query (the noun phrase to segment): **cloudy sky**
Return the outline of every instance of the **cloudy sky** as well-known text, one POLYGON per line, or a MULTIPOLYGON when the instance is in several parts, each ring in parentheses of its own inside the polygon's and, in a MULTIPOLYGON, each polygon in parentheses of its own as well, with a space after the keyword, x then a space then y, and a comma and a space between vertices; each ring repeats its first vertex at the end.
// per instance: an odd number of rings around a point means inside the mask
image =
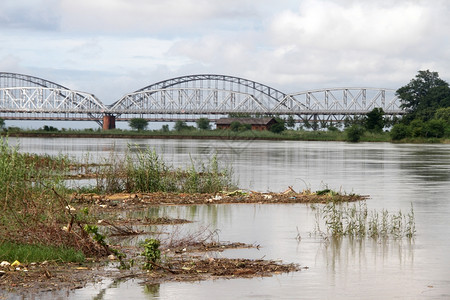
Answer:
POLYGON ((184 75, 203 73, 231 75, 257 81, 279 89, 287 93, 326 87, 362 86, 397 88, 407 83, 419 70, 428 69, 439 72, 441 78, 450 82, 450 0, 372 0, 368 1, 348 0, 257 0, 12 0, 1 0, 0 5, 0 71, 27 74, 54 81, 70 88, 93 93, 108 105, 123 95, 158 81, 184 75))

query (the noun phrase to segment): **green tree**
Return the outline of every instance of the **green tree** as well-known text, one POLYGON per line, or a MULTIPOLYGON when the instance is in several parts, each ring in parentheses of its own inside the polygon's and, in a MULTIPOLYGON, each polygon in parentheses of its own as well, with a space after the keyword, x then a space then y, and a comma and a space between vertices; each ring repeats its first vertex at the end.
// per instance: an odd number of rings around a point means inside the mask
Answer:
POLYGON ((425 123, 426 133, 426 137, 439 138, 443 137, 445 133, 446 122, 442 120, 433 119, 425 123))
POLYGON ((237 121, 233 121, 230 125, 230 128, 231 130, 236 132, 239 131, 240 127, 241 127, 241 123, 237 121))
POLYGON ((148 125, 148 121, 142 118, 133 118, 129 121, 129 125, 131 128, 136 130, 139 131, 146 129, 148 125))
POLYGON ((44 125, 43 130, 49 132, 54 132, 58 131, 58 129, 52 126, 44 125))
POLYGON ((402 123, 397 123, 399 124, 395 124, 390 132, 390 137, 391 135, 392 140, 400 140, 409 137, 410 133, 409 132, 409 127, 406 125, 402 123))
POLYGON ((359 142, 361 138, 364 133, 364 127, 363 127, 359 125, 355 124, 349 127, 345 130, 347 138, 347 141, 354 142, 359 142))
POLYGON ((413 137, 425 137, 426 133, 425 123, 420 119, 415 119, 411 121, 409 125, 410 131, 410 135, 413 137))
POLYGON ((377 132, 381 132, 385 125, 384 116, 384 110, 381 108, 374 108, 373 110, 368 113, 367 113, 365 121, 365 128, 370 131, 377 132))
POLYGON ((450 88, 448 83, 439 78, 439 74, 436 72, 427 71, 419 71, 415 78, 411 80, 408 84, 400 88, 395 92, 401 101, 401 107, 406 109, 407 113, 404 117, 404 120, 408 123, 414 119, 419 118, 426 121, 433 117, 437 109, 450 106, 450 88))
POLYGON ((269 130, 274 133, 280 133, 284 131, 285 129, 285 125, 284 120, 283 120, 280 118, 276 118, 274 119, 278 122, 270 126, 269 130))
POLYGON ((312 127, 312 126, 308 120, 306 119, 304 119, 303 122, 303 126, 307 129, 313 128, 312 127))
POLYGON ((449 107, 437 109, 435 115, 435 119, 439 119, 443 120, 448 124, 446 125, 450 126, 450 105, 449 107))
POLYGON ((205 118, 199 118, 201 119, 197 119, 196 122, 198 129, 205 130, 209 130, 211 128, 209 119, 205 118))
POLYGON ((4 119, 0 118, 0 129, 3 129, 5 125, 5 123, 4 119))
POLYGON ((179 120, 177 121, 176 121, 174 126, 174 130, 179 132, 180 131, 188 129, 189 127, 186 123, 186 122, 179 120))
POLYGON ((286 122, 286 127, 293 129, 295 126, 295 120, 292 115, 289 115, 286 122))
POLYGON ((169 125, 165 124, 166 125, 162 125, 161 131, 166 133, 170 131, 169 129, 169 125))

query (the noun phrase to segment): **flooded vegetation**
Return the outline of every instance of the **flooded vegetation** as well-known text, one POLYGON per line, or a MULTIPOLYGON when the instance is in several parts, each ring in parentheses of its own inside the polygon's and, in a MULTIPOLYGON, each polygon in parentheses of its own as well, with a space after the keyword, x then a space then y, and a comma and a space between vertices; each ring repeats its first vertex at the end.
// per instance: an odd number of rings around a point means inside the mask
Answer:
POLYGON ((369 237, 375 239, 392 237, 396 239, 405 237, 408 238, 413 238, 416 234, 414 211, 412 205, 410 211, 405 214, 401 210, 397 213, 391 213, 384 209, 380 212, 374 210, 369 212, 367 208, 367 204, 363 202, 351 205, 330 201, 324 206, 318 209, 316 216, 316 233, 320 234, 324 236, 340 237, 349 236, 347 237, 362 238, 369 237), (323 232, 320 225, 321 219, 324 221, 326 230, 323 232))
MULTIPOLYGON (((101 255, 83 254, 84 259, 63 263, 61 259, 18 260, 20 265, 0 267, 1 295, 15 296, 14 291, 55 291, 39 294, 44 298, 58 297, 59 291, 70 298, 152 297, 168 299, 175 295, 188 299, 225 296, 237 298, 295 298, 300 295, 305 298, 339 298, 446 297, 450 286, 446 279, 449 243, 444 237, 449 232, 446 225, 448 184, 450 179, 449 150, 446 145, 414 145, 266 142, 260 141, 244 142, 155 140, 129 149, 136 141, 112 141, 108 144, 93 145, 87 140, 80 139, 56 140, 22 139, 19 154, 30 152, 49 157, 65 157, 69 163, 60 169, 71 178, 58 175, 58 171, 41 172, 46 183, 56 179, 59 184, 48 195, 58 203, 60 214, 45 220, 54 220, 60 232, 82 232, 79 225, 90 225, 89 238, 101 255), (200 177, 204 176, 199 159, 203 157, 203 164, 207 170, 214 154, 217 158, 219 177, 224 173, 220 161, 233 166, 232 179, 240 182, 241 190, 220 188, 217 192, 161 191, 156 192, 126 191, 106 193, 97 188, 97 178, 109 178, 99 171, 112 167, 108 162, 112 149, 126 167, 126 154, 149 149, 165 159, 167 174, 181 171, 183 183, 191 165, 195 165, 200 177), (146 247, 156 256, 147 260, 145 245, 152 239, 159 241, 158 247, 146 247), (88 164, 82 149, 86 149, 98 156, 88 164), (104 241, 112 253, 108 253, 97 241, 104 241), (148 261, 156 263, 151 270, 144 269, 148 261), (85 173, 73 163, 83 161, 85 173), (54 143, 51 150, 39 148, 54 143)), ((123 183, 126 174, 118 173, 116 177, 123 183)), ((13 263, 12 257, 0 259, 13 263)), ((28 179, 33 182, 37 175, 28 179)))
MULTIPOLYGON (((44 277, 51 279, 63 263, 79 263, 81 269, 92 270, 84 265, 86 257, 103 265, 106 255, 110 261, 118 261, 117 269, 129 271, 126 276, 150 281, 183 280, 203 280, 214 277, 240 277, 269 276, 275 273, 291 272, 301 270, 298 265, 263 260, 208 258, 191 253, 219 252, 231 248, 250 248, 254 246, 241 243, 226 243, 212 239, 214 232, 204 236, 205 230, 195 234, 177 236, 175 230, 166 237, 157 232, 134 229, 133 226, 174 225, 191 222, 183 219, 172 219, 162 216, 154 218, 117 218, 113 212, 135 210, 157 205, 225 204, 234 203, 324 203, 362 200, 364 196, 346 195, 328 190, 313 193, 309 190, 298 193, 290 187, 283 193, 262 193, 233 190, 231 171, 219 167, 217 157, 213 155, 208 163, 196 166, 192 160, 188 170, 175 169, 149 148, 128 153, 121 159, 112 153, 103 163, 80 163, 61 156, 55 158, 22 153, 2 139, 1 155, 2 214, 0 226, 0 258, 3 262, 0 281, 11 289, 30 286, 38 280, 42 289, 53 289, 54 282, 50 280, 45 284, 44 277), (137 235, 151 235, 152 237, 128 247, 110 244, 107 238, 128 237, 137 235), (67 179, 86 178, 96 179, 96 185, 69 189, 65 184, 67 179), (48 261, 53 262, 51 273, 48 268, 48 261), (99 193, 81 193, 91 189, 99 193), (26 272, 27 276, 20 276, 21 272, 26 272), (107 194, 118 191, 122 194, 107 194), (164 260, 160 254, 164 250, 164 260)), ((57 288, 74 288, 70 282, 89 282, 92 272, 86 272, 85 277, 72 280, 70 276, 58 278, 63 284, 57 288)))

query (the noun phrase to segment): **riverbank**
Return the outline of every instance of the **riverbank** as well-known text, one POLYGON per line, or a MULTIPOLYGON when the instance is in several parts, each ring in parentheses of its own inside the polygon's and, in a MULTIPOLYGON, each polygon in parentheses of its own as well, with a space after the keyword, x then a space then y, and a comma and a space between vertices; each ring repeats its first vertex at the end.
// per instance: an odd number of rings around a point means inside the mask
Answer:
MULTIPOLYGON (((163 259, 151 270, 142 270, 145 260, 142 251, 142 244, 124 246, 119 243, 109 245, 116 255, 88 257, 83 263, 63 263, 55 261, 33 262, 18 262, 14 265, 5 263, 0 268, 0 292, 27 295, 53 291, 68 291, 81 288, 90 283, 98 282, 106 278, 117 281, 134 278, 148 284, 160 283, 170 281, 197 281, 219 279, 265 277, 283 273, 296 272, 308 267, 295 264, 261 259, 231 259, 219 257, 217 253, 229 249, 244 248, 259 248, 265 246, 219 241, 212 231, 205 230, 187 235, 159 238, 162 242, 160 249, 163 259)), ((330 201, 344 202, 364 200, 367 196, 345 195, 326 190, 313 193, 306 191, 299 193, 289 188, 283 193, 264 193, 245 191, 224 192, 211 194, 161 193, 123 193, 107 195, 87 194, 73 194, 70 199, 72 215, 88 210, 102 232, 108 232, 108 237, 123 238, 148 235, 148 232, 136 230, 136 226, 160 225, 169 226, 191 222, 187 220, 163 218, 145 219, 126 217, 121 213, 125 211, 144 211, 152 206, 181 205, 252 204, 326 203, 330 201)), ((76 227, 77 218, 64 228, 76 227)))
MULTIPOLYGON (((253 131, 235 132, 227 130, 196 130, 176 132, 172 131, 164 132, 156 130, 152 131, 126 131, 116 129, 108 131, 59 131, 55 132, 51 131, 30 131, 32 132, 23 131, 17 132, 13 131, 0 133, 0 136, 19 137, 50 138, 100 138, 111 139, 115 138, 120 139, 182 139, 215 140, 243 140, 306 141, 337 141, 344 142, 348 140, 344 131, 319 131, 287 130, 279 134, 266 131, 253 131)), ((433 143, 450 144, 450 139, 446 138, 424 138, 420 137, 414 138, 407 138, 400 140, 393 141, 390 136, 390 132, 375 133, 365 132, 361 137, 360 142, 378 142, 401 143, 433 143)))
MULTIPOLYGON (((237 278, 265 277, 283 273, 295 272, 308 268, 290 263, 286 264, 281 261, 221 258, 214 254, 228 249, 245 248, 259 248, 264 246, 246 244, 235 242, 225 242, 215 239, 214 234, 206 230, 186 236, 161 238, 163 244, 160 249, 163 259, 150 271, 141 269, 145 259, 140 245, 124 246, 117 244, 111 245, 119 254, 103 257, 89 257, 82 263, 64 263, 53 261, 17 263, 13 264, 4 262, 0 269, 0 291, 4 293, 13 293, 21 295, 39 294, 44 292, 79 289, 90 283, 101 281, 106 278, 115 281, 133 278, 141 280, 145 284, 151 284, 172 281, 197 281, 224 278, 228 279, 237 278)), ((96 221, 103 232, 109 231, 111 236, 126 238, 132 236, 147 235, 147 232, 134 230, 136 225, 160 225, 171 226, 191 221, 178 219, 158 218, 153 219, 115 218, 119 213, 125 211, 141 211, 150 206, 169 205, 252 203, 265 204, 326 202, 332 199, 338 201, 334 194, 327 191, 318 195, 314 193, 297 193, 290 188, 285 193, 264 193, 237 191, 231 193, 203 194, 158 193, 101 195, 89 194, 72 194, 73 214, 89 206, 89 213, 95 219, 106 218, 96 221)), ((356 201, 365 198, 357 195, 338 195, 341 201, 356 201)), ((66 227, 77 225, 72 223, 66 227)))
POLYGON ((144 214, 153 208, 176 205, 255 204, 324 203, 331 201, 344 202, 363 200, 364 196, 342 194, 328 189, 315 192, 308 191, 296 192, 291 186, 281 193, 263 193, 233 189, 230 172, 220 167, 216 157, 212 156, 209 163, 199 166, 194 164, 186 170, 176 169, 150 149, 130 154, 125 160, 112 157, 103 164, 73 161, 63 156, 54 157, 20 153, 17 148, 8 146, 7 140, 2 140, 0 147, 0 201, 2 209, 0 220, 0 293, 31 294, 62 289, 69 290, 80 288, 86 284, 104 278, 119 280, 126 278, 138 278, 143 282, 157 283, 167 281, 195 281, 222 278, 238 278, 259 277, 301 270, 299 265, 260 259, 232 259, 219 257, 216 253, 232 248, 255 248, 259 249, 260 245, 249 245, 237 242, 225 242, 218 239, 217 230, 211 232, 206 228, 193 233, 179 232, 178 224, 189 223, 193 220, 171 219, 159 214, 151 218, 144 214), (69 189, 66 180, 74 177, 94 179, 96 184, 69 189), (74 249, 74 254, 65 258, 60 254, 67 249, 74 249), (138 237, 134 243, 122 243, 129 237, 138 237), (145 216, 133 216, 131 212, 142 212, 145 216), (157 243, 156 248, 150 249, 150 243, 157 243), (86 193, 87 189, 98 193, 86 193), (118 190, 122 193, 108 192, 118 190))

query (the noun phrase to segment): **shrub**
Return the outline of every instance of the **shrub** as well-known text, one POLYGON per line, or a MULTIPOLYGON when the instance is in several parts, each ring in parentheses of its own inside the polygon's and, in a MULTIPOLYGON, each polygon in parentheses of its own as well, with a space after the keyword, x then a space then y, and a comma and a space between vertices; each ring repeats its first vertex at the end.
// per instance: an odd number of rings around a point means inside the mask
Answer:
POLYGON ((361 138, 364 133, 364 129, 362 126, 358 125, 353 125, 345 130, 347 139, 347 141, 352 142, 359 142, 361 138))
POLYGON ((205 130, 210 130, 211 128, 209 119, 205 118, 201 118, 196 121, 196 122, 198 129, 205 130))
POLYGON ((394 125, 390 133, 392 140, 400 140, 408 137, 409 135, 409 127, 404 124, 400 123, 395 125, 394 125))
POLYGON ((433 119, 425 123, 425 131, 426 137, 430 137, 439 138, 443 137, 445 133, 446 122, 443 120, 439 120, 433 119))
POLYGON ((410 133, 412 137, 422 137, 426 136, 426 131, 424 122, 420 119, 413 119, 415 120, 411 121, 409 125, 410 129, 410 133))
POLYGON ((160 241, 155 239, 146 239, 143 244, 144 250, 141 255, 145 257, 144 269, 151 270, 153 269, 155 263, 159 262, 159 261, 161 257, 161 253, 159 249, 160 243, 160 241))
POLYGON ((277 123, 276 123, 269 127, 271 128, 269 130, 274 133, 279 133, 283 132, 286 128, 285 129, 285 124, 284 120, 280 118, 276 118, 277 123))
POLYGON ((239 131, 240 127, 241 127, 241 123, 237 121, 233 121, 230 125, 230 130, 235 131, 235 132, 239 131))

